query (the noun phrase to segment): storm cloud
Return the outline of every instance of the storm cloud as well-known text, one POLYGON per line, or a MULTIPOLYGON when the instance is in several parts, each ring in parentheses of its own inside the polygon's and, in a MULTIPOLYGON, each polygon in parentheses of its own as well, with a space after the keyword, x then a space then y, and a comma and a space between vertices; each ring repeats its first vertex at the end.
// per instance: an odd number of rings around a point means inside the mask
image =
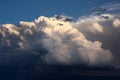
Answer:
POLYGON ((27 22, 21 21, 18 26, 11 24, 5 24, 1 25, 0 30, 0 51, 1 55, 0 60, 2 64, 12 64, 13 62, 17 63, 20 62, 24 61, 25 62, 23 65, 27 63, 25 57, 26 59, 26 54, 28 59, 33 57, 37 57, 37 59, 32 61, 36 61, 36 65, 39 64, 58 65, 77 65, 98 66, 119 65, 119 55, 120 57, 119 50, 119 39, 120 31, 119 33, 120 26, 119 21, 120 23, 119 15, 107 14, 102 14, 100 15, 91 15, 87 17, 82 17, 78 19, 80 20, 74 21, 73 21, 71 17, 63 16, 62 15, 58 16, 57 15, 49 18, 47 17, 42 16, 32 22, 27 22), (16 60, 17 58, 17 62, 13 61, 16 60))

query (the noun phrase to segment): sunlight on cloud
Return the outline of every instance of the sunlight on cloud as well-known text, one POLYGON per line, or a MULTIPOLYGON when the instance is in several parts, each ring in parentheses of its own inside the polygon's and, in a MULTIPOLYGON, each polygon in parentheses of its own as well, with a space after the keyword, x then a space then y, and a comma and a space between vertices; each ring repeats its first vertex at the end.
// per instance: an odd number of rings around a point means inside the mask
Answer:
MULTIPOLYGON (((78 20, 74 21, 72 17, 70 17, 63 15, 56 15, 52 17, 49 17, 41 16, 37 19, 36 19, 32 22, 30 22, 20 21, 18 26, 11 24, 6 24, 0 25, 0 51, 1 55, 0 60, 4 62, 0 62, 2 63, 10 64, 15 61, 13 60, 19 57, 18 61, 21 61, 25 59, 24 55, 33 55, 37 57, 37 61, 36 66, 40 64, 55 65, 74 65, 95 66, 99 67, 104 66, 116 66, 118 69, 118 65, 120 65, 119 59, 120 55, 120 49, 119 51, 120 43, 119 44, 120 37, 119 39, 120 33, 120 19, 119 14, 113 14, 110 12, 115 11, 120 9, 120 7, 119 9, 120 4, 114 3, 109 3, 98 7, 93 8, 93 14, 86 16, 80 17, 78 20), (8 59, 4 58, 8 56, 8 59), (4 55, 6 56, 1 56, 4 55)), ((22 61, 21 64, 23 64, 22 61)))
POLYGON ((113 23, 113 25, 117 28, 119 28, 120 26, 120 20, 119 19, 115 19, 113 23))
MULTIPOLYGON (((103 48, 104 44, 108 45, 110 45, 105 43, 99 39, 100 38, 94 35, 98 34, 100 35, 104 35, 108 34, 105 30, 107 29, 106 28, 110 29, 115 27, 118 26, 119 26, 119 21, 114 16, 116 15, 107 14, 103 14, 101 15, 94 15, 96 16, 90 15, 89 17, 85 17, 79 18, 79 20, 75 22, 73 21, 69 21, 69 18, 68 20, 66 15, 65 17, 63 16, 58 18, 57 16, 48 18, 43 16, 40 17, 33 22, 27 22, 21 21, 19 25, 17 26, 11 24, 7 24, 1 25, 0 30, 1 45, 0 48, 3 49, 3 46, 9 46, 8 48, 14 47, 12 50, 13 52, 17 50, 22 50, 27 51, 29 52, 23 52, 28 54, 33 53, 35 53, 40 54, 39 57, 42 63, 51 64, 70 65, 82 65, 97 66, 101 66, 112 65, 114 52, 112 53, 110 48, 109 47, 103 48), (104 23, 109 23, 112 22, 113 24, 113 26, 107 25, 108 27, 105 27, 104 23), (91 40, 92 38, 96 39, 95 41, 91 40), (48 51, 44 53, 44 49, 48 51), (92 37, 88 37, 92 35, 92 37)), ((22 55, 21 51, 19 54, 21 53, 21 55, 22 55)), ((105 36, 104 39, 106 39, 105 36)))

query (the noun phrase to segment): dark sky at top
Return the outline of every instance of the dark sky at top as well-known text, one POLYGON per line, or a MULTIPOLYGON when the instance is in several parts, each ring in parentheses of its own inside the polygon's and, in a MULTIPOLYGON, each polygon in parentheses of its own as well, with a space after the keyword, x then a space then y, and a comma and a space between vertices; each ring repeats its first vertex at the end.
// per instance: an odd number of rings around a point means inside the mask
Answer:
POLYGON ((48 0, 0 0, 0 24, 10 23, 17 24, 18 24, 18 22, 22 20, 23 21, 32 21, 36 18, 42 15, 49 17, 52 16, 61 14, 65 14, 65 15, 73 17, 77 19, 78 18, 81 16, 82 16, 86 15, 91 14, 91 9, 94 7, 102 5, 105 3, 118 1, 120 0, 50 0, 52 1, 48 0))

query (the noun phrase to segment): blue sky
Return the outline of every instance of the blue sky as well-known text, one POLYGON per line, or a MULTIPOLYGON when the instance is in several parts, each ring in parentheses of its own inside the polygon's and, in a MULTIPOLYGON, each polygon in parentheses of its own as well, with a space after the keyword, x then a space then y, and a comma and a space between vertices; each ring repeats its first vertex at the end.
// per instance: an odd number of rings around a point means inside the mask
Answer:
POLYGON ((94 8, 92 7, 103 5, 105 3, 116 1, 120 1, 118 0, 0 0, 0 24, 10 23, 14 24, 18 24, 18 22, 22 20, 23 21, 32 21, 36 18, 42 15, 45 16, 49 16, 47 17, 53 16, 57 14, 59 15, 60 14, 64 14, 68 16, 73 16, 71 17, 77 18, 81 16, 90 14, 91 12, 91 8, 94 8))

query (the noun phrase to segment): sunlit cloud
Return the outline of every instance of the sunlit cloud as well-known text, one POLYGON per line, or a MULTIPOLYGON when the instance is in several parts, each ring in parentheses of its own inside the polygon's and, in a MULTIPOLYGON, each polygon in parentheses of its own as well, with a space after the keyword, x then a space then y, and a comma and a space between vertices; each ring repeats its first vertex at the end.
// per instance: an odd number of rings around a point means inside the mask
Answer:
POLYGON ((30 55, 31 54, 35 55, 40 58, 36 60, 40 63, 50 65, 75 65, 96 66, 100 66, 98 67, 105 66, 114 66, 118 68, 120 64, 119 60, 120 54, 120 49, 119 51, 120 43, 119 44, 120 37, 119 39, 120 33, 120 19, 119 14, 103 13, 101 11, 107 12, 108 11, 119 10, 118 6, 120 5, 118 4, 114 3, 110 3, 114 5, 106 4, 108 5, 103 5, 101 9, 95 12, 100 12, 100 14, 93 14, 86 16, 84 16, 77 19, 79 20, 74 21, 73 17, 69 17, 64 15, 56 15, 52 17, 49 17, 41 16, 37 19, 36 19, 32 22, 19 21, 19 25, 9 24, 4 24, 0 25, 0 55, 5 54, 5 56, 1 56, 0 59, 2 64, 3 63, 10 64, 14 59, 15 58, 20 56, 24 58, 24 54, 30 55), (6 61, 5 57, 9 57, 6 61))

